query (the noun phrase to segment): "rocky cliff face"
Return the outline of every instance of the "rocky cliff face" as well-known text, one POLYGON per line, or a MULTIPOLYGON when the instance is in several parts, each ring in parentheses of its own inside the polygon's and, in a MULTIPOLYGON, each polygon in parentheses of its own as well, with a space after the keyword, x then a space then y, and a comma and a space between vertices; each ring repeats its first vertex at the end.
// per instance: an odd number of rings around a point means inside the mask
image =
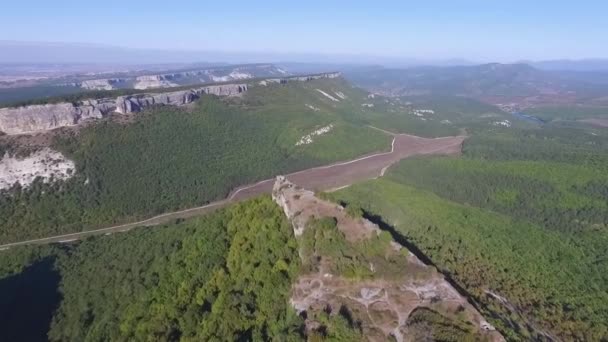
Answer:
POLYGON ((118 78, 114 78, 112 79, 107 79, 87 80, 75 85, 79 86, 82 88, 90 90, 110 90, 120 88, 122 84, 126 83, 126 79, 118 78))
POLYGON ((22 134, 48 130, 60 127, 73 126, 87 119, 99 119, 107 116, 113 112, 124 114, 139 112, 152 105, 174 105, 179 106, 191 103, 199 98, 203 94, 209 94, 219 96, 232 96, 237 95, 247 90, 247 84, 228 84, 224 85, 209 86, 188 90, 154 94, 144 94, 125 96, 120 96, 115 99, 84 100, 77 104, 69 103, 63 103, 39 105, 33 105, 21 107, 0 109, 0 131, 9 134, 22 134))
POLYGON ((47 130, 64 126, 72 126, 86 119, 101 118, 115 110, 115 102, 110 99, 101 99, 99 100, 85 100, 78 104, 66 103, 35 105, 13 108, 4 108, 0 109, 0 131, 9 134, 17 134, 47 130))
MULTIPOLYGON (((37 105, 0 109, 0 132, 7 134, 22 134, 49 130, 60 127, 73 126, 78 124, 84 120, 103 118, 114 112, 124 114, 139 112, 151 106, 158 105, 172 105, 179 106, 188 104, 198 99, 204 94, 216 95, 221 97, 238 95, 247 91, 249 85, 245 83, 211 85, 185 90, 161 93, 147 93, 134 95, 120 96, 114 99, 109 98, 85 100, 75 104, 71 103, 64 103, 37 105)), ((315 75, 270 79, 259 83, 266 85, 273 83, 285 83, 291 81, 307 81, 324 78, 333 78, 340 77, 340 72, 315 75)), ((150 80, 161 80, 151 76, 150 80)), ((102 82, 97 86, 104 86, 102 82)))
POLYGON ((313 80, 322 79, 330 79, 337 78, 342 76, 340 72, 334 72, 332 73, 325 73, 313 75, 295 76, 279 78, 270 78, 262 80, 257 84, 265 86, 269 84, 275 83, 282 84, 292 81, 300 81, 304 82, 313 80))
POLYGON ((263 77, 284 76, 289 73, 271 64, 254 64, 252 65, 232 66, 209 68, 152 75, 137 76, 133 81, 135 89, 146 89, 166 87, 174 87, 182 85, 207 83, 216 82, 228 82, 263 77))
POLYGON ((141 76, 136 78, 134 88, 137 89, 146 89, 157 88, 174 87, 179 85, 170 81, 174 78, 169 75, 150 75, 148 76, 141 76))
POLYGON ((207 94, 219 96, 234 96, 247 91, 247 84, 225 84, 227 85, 210 86, 189 90, 155 94, 147 94, 128 96, 122 96, 117 98, 115 112, 125 114, 141 111, 147 107, 155 105, 174 105, 179 106, 191 103, 198 99, 203 94, 207 94))

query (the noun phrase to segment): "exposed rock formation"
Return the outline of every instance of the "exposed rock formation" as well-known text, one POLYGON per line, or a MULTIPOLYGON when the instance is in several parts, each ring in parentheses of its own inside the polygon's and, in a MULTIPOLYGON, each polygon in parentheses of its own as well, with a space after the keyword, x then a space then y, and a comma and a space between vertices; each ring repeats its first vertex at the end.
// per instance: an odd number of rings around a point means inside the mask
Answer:
POLYGON ((126 83, 126 79, 118 78, 112 79, 107 79, 87 80, 80 83, 79 86, 82 88, 90 90, 112 90, 118 88, 123 84, 126 83))
MULTIPOLYGON (((155 105, 186 105, 198 99, 204 94, 209 94, 219 96, 231 96, 238 95, 248 90, 249 85, 245 83, 212 85, 186 90, 161 93, 151 93, 123 96, 113 99, 107 98, 95 100, 84 100, 76 104, 64 103, 37 105, 9 108, 0 108, 0 131, 9 134, 22 134, 48 130, 60 127, 73 126, 87 119, 98 119, 106 116, 113 112, 125 114, 141 111, 148 107, 155 105)), ((291 81, 308 81, 316 79, 340 77, 340 73, 329 73, 316 75, 291 77, 266 80, 271 83, 285 83, 291 81)), ((155 80, 156 76, 145 76, 155 80)))
POLYGON ((59 152, 54 151, 48 148, 45 148, 23 158, 12 156, 6 153, 0 161, 0 190, 7 189, 18 183, 23 187, 28 187, 35 179, 39 177, 45 182, 68 179, 72 176, 75 169, 74 163, 59 152))
POLYGON ((281 78, 271 78, 262 80, 257 83, 264 86, 275 83, 282 84, 292 81, 304 81, 304 82, 313 80, 322 79, 330 79, 342 77, 340 72, 333 72, 331 73, 324 73, 312 75, 296 76, 287 77, 281 78))
POLYGON ((175 105, 179 106, 191 103, 199 98, 203 94, 209 94, 219 96, 233 96, 241 93, 247 91, 247 84, 225 84, 227 85, 210 86, 189 90, 155 94, 147 94, 127 96, 122 96, 117 98, 115 112, 125 114, 134 112, 138 112, 148 107, 155 105, 175 105))
POLYGON ((250 79, 258 77, 268 77, 276 75, 285 75, 287 72, 270 64, 252 64, 254 65, 232 66, 211 68, 154 75, 139 76, 135 78, 135 89, 145 89, 165 87, 173 87, 186 84, 192 84, 212 82, 226 82, 250 79))
POLYGON ((136 77, 135 82, 134 89, 145 89, 156 88, 173 87, 177 86, 179 85, 170 81, 173 78, 172 75, 148 75, 146 76, 142 76, 136 77))
POLYGON ((224 85, 209 86, 188 90, 154 94, 144 94, 125 96, 121 96, 115 99, 84 100, 77 104, 65 103, 26 106, 22 107, 0 109, 0 131, 9 134, 21 134, 48 130, 60 127, 73 126, 87 119, 100 119, 114 112, 125 114, 141 111, 148 107, 155 105, 185 105, 197 100, 203 94, 210 94, 218 96, 230 96, 237 95, 247 90, 247 84, 228 84, 224 85))
MULTIPOLYGON (((471 327, 470 334, 475 336, 477 340, 505 341, 501 335, 434 267, 426 265, 404 247, 393 241, 387 233, 382 233, 378 226, 363 218, 349 215, 343 207, 315 197, 314 193, 296 186, 280 175, 274 185, 272 195, 276 203, 281 207, 292 224, 299 243, 302 262, 302 272, 292 287, 291 304, 298 313, 305 313, 307 331, 317 331, 324 324, 316 319, 321 312, 328 312, 332 315, 338 315, 345 311, 349 313, 350 319, 358 323, 367 339, 373 341, 386 341, 391 337, 400 342, 412 340, 414 332, 410 325, 410 316, 416 309, 427 308, 454 322, 461 322, 471 327), (317 220, 326 218, 336 226, 329 226, 326 220, 320 226, 317 220)), ((433 329, 429 324, 429 333, 433 329)))
POLYGON ((47 130, 65 126, 73 126, 84 120, 94 118, 98 119, 105 116, 116 109, 115 101, 108 99, 102 99, 98 100, 85 100, 76 105, 69 103, 63 103, 39 105, 35 105, 12 108, 4 108, 0 109, 0 131, 9 134, 19 134, 31 132, 47 130))

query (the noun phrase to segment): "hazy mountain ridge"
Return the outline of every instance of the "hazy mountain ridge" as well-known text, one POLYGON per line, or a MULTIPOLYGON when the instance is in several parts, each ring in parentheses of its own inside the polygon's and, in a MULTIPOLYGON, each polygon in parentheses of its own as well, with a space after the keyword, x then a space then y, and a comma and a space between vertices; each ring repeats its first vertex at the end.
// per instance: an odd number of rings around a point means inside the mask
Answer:
POLYGON ((551 72, 537 69, 527 64, 506 64, 493 63, 473 66, 439 67, 421 67, 405 69, 385 69, 347 72, 346 76, 356 84, 372 91, 391 96, 440 95, 465 96, 496 104, 514 102, 526 105, 535 105, 549 102, 558 103, 575 103, 584 99, 588 101, 605 96, 608 92, 608 87, 601 84, 587 81, 583 78, 570 76, 566 73, 551 72))

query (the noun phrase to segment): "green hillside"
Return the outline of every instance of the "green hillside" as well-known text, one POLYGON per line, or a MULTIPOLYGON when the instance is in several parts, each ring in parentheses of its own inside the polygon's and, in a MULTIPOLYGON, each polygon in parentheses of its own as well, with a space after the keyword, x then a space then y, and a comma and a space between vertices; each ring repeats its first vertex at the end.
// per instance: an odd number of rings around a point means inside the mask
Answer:
MULTIPOLYGON (((0 340, 101 341, 337 341, 364 341, 364 327, 345 306, 337 306, 331 313, 328 308, 309 309, 307 314, 320 324, 315 330, 305 330, 305 315, 298 315, 290 303, 292 287, 297 277, 311 271, 302 265, 298 252, 307 242, 297 241, 283 211, 267 195, 237 204, 202 217, 153 229, 141 229, 110 236, 95 237, 71 245, 53 246, 24 246, 5 251, 0 259, 0 304, 0 340)), ((438 305, 434 307, 416 309, 406 322, 413 336, 435 336, 447 341, 484 340, 473 329, 461 311, 449 312, 438 305)), ((342 248, 349 246, 358 258, 374 257, 380 277, 395 275, 396 260, 405 261, 407 254, 396 254, 391 248, 385 256, 391 237, 386 234, 356 246, 356 250, 333 232, 342 248)), ((349 265, 348 256, 337 250, 330 252, 349 265)), ((318 248, 330 247, 326 240, 318 240, 318 248)), ((401 277, 410 277, 411 266, 401 277)), ((379 310, 375 319, 382 319, 383 310, 379 310)))
POLYGON ((288 304, 290 285, 299 267, 296 242, 290 225, 279 208, 266 196, 184 223, 91 239, 71 247, 22 247, 4 253, 0 265, 1 312, 3 317, 12 317, 1 322, 0 340, 45 340, 47 335, 51 341, 139 341, 148 340, 171 341, 231 340, 246 339, 302 338, 300 327, 303 323, 288 304), (27 304, 34 292, 35 298, 49 304, 44 307, 38 303, 40 309, 28 315, 27 304), (21 288, 14 287, 21 282, 21 288))
POLYGON ((608 135, 575 129, 546 129, 539 130, 513 131, 509 133, 477 135, 465 143, 463 159, 442 157, 407 159, 390 169, 385 178, 355 185, 330 195, 336 200, 362 207, 371 215, 376 215, 424 252, 439 267, 470 293, 489 315, 496 318, 495 323, 516 339, 540 338, 545 334, 567 340, 599 340, 608 338, 608 276, 605 247, 608 242, 608 210, 606 202, 608 185, 608 161, 604 152, 608 135))
POLYGON ((206 96, 189 108, 159 107, 133 116, 129 123, 108 120, 84 127, 76 133, 68 130, 56 137, 53 147, 73 159, 77 166, 77 173, 69 181, 50 184, 37 183, 26 189, 14 188, 0 197, 0 242, 8 242, 84 230, 132 220, 175 209, 197 206, 224 197, 235 187, 289 172, 351 158, 390 147, 390 137, 361 123, 352 109, 359 108, 364 92, 351 88, 344 80, 336 79, 253 87, 243 98, 222 99, 206 96), (304 136, 331 124, 331 130, 325 134, 316 136, 311 144, 295 145, 304 136), (344 94, 345 99, 334 101, 321 94, 317 88, 333 94, 338 91, 344 94))

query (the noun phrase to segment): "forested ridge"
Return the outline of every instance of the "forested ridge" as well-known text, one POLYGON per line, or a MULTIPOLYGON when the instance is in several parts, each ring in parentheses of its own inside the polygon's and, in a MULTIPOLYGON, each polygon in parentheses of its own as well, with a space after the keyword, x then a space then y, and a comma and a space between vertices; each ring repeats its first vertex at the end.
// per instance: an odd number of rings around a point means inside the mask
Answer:
POLYGON ((606 150, 608 139, 604 131, 549 126, 543 129, 502 131, 475 135, 465 142, 463 157, 431 157, 408 159, 391 168, 384 179, 359 184, 330 195, 337 200, 363 207, 368 212, 380 216, 422 250, 439 267, 470 293, 499 327, 513 339, 544 338, 545 334, 565 340, 600 340, 608 338, 608 265, 606 257, 608 214, 606 189, 608 185, 606 150))
MULTIPOLYGON (((4 253, 0 263, 0 288, 10 276, 32 267, 48 256, 54 257, 53 267, 62 276, 57 289, 63 298, 54 311, 48 332, 49 339, 56 341, 121 341, 144 340, 172 341, 231 340, 290 340, 303 338, 302 320, 288 305, 289 290, 300 264, 292 229, 282 212, 268 196, 248 201, 194 220, 149 230, 136 230, 128 233, 90 239, 69 247, 22 247, 4 253)), ((6 331, 8 326, 0 330, 0 340, 6 331)), ((3 300, 14 294, 3 292, 3 300)))
MULTIPOLYGON (((202 217, 150 229, 138 229, 120 234, 94 237, 69 245, 23 246, 3 252, 0 264, 0 317, 12 317, 0 321, 0 340, 106 341, 365 341, 361 325, 345 307, 315 307, 300 316, 290 304, 292 285, 298 276, 309 271, 301 262, 299 252, 301 247, 294 235, 292 227, 281 209, 267 195, 228 207, 202 217), (313 329, 306 329, 306 316, 319 324, 313 329), (17 289, 19 283, 28 285, 17 289), (37 314, 30 313, 34 306, 37 314)), ((424 336, 437 336, 449 342, 478 337, 466 321, 434 311, 421 310, 407 320, 412 330, 424 336)), ((389 248, 390 235, 385 233, 356 247, 359 258, 372 256, 380 277, 416 277, 408 270, 395 270, 394 257, 406 260, 407 253, 394 255, 385 260, 382 252, 389 248)), ((342 260, 345 272, 367 268, 348 261, 350 254, 342 255, 343 250, 331 250, 331 241, 319 237, 315 248, 321 248, 342 260)), ((347 245, 339 235, 334 222, 327 218, 319 229, 339 240, 343 249, 347 245)))

